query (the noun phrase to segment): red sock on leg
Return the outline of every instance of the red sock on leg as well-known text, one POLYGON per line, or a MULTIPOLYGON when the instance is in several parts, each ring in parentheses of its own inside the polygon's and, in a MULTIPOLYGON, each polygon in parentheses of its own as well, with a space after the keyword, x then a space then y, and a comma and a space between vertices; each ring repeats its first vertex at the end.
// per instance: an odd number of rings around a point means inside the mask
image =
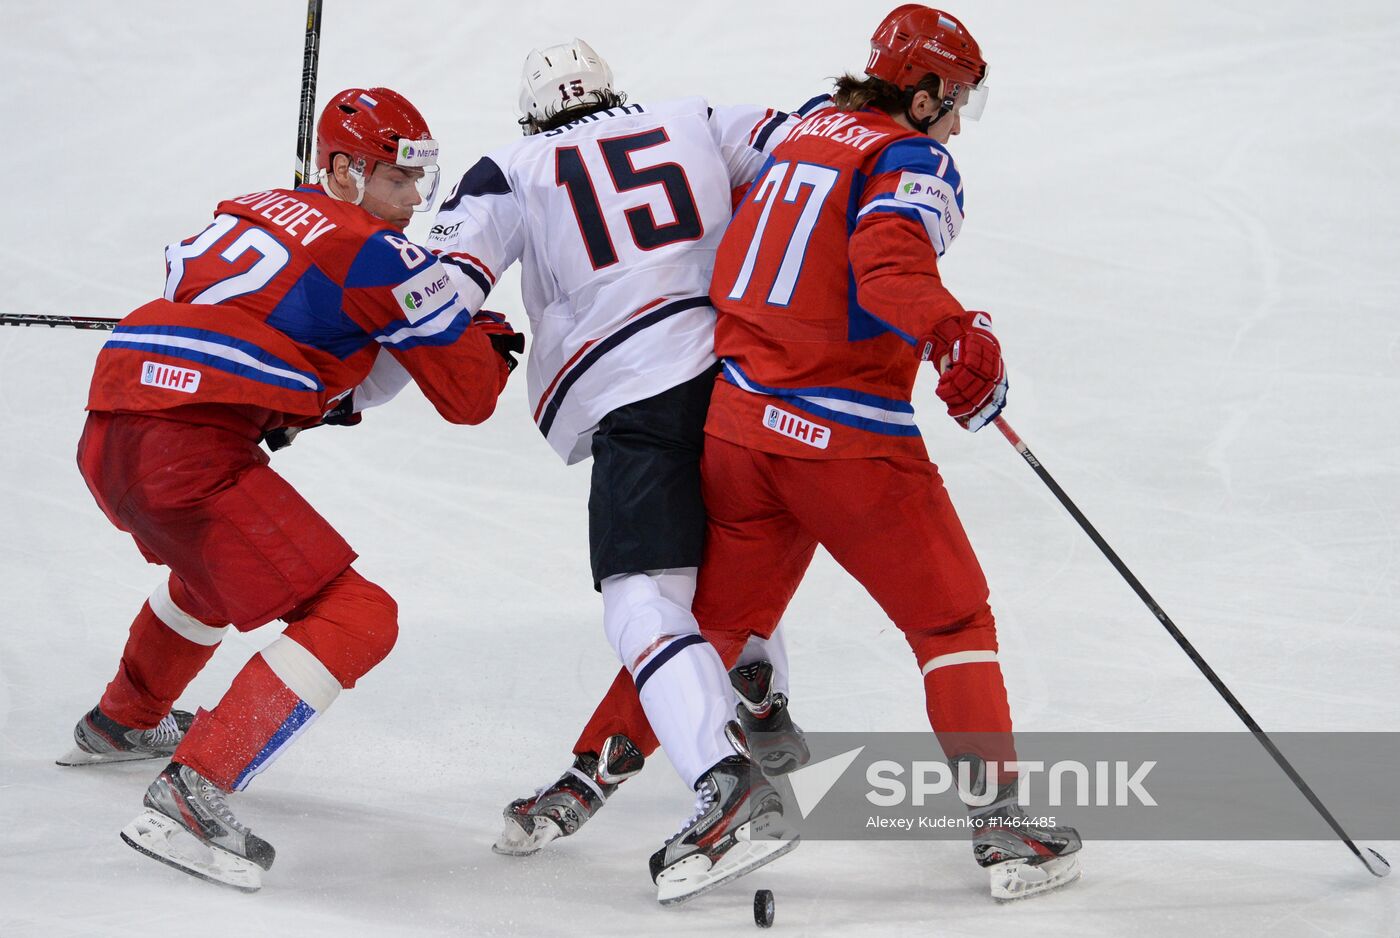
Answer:
POLYGON ((126 726, 145 729, 153 727, 169 712, 175 701, 208 661, 226 632, 226 624, 207 618, 198 618, 187 610, 200 608, 173 574, 144 604, 132 624, 117 673, 107 687, 99 703, 100 710, 108 717, 126 726))
POLYGON ((929 721, 949 758, 966 753, 974 753, 989 761, 1007 762, 1016 759, 1009 707, 1001 670, 998 661, 994 620, 988 607, 946 629, 910 630, 906 635, 922 671, 929 721))

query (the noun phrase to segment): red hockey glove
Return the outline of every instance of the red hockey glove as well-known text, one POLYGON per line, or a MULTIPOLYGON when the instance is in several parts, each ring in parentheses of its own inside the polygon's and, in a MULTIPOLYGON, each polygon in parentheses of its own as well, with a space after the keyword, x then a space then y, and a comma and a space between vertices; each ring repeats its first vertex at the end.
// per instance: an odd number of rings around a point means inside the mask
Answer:
POLYGON ((513 371, 518 364, 514 356, 523 353, 525 343, 524 336, 513 329, 503 315, 487 310, 482 310, 472 318, 471 325, 485 332, 493 348, 505 360, 508 371, 513 371))
POLYGON ((949 317, 937 323, 931 333, 920 338, 917 347, 921 360, 932 361, 941 373, 936 393, 948 406, 948 413, 964 428, 975 432, 994 420, 1005 405, 1008 383, 999 343, 993 334, 990 317, 984 312, 969 312, 959 316, 949 317))

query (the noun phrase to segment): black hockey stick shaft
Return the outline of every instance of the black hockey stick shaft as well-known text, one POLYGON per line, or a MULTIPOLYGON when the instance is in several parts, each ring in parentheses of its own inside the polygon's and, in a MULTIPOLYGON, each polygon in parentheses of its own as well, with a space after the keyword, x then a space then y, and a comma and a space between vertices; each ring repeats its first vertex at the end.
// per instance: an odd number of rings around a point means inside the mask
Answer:
MULTIPOLYGON (((316 86, 319 62, 320 34, 322 18, 322 0, 308 0, 297 143, 297 153, 293 186, 300 185, 313 172, 312 151, 314 144, 313 125, 315 114, 316 86)), ((111 330, 120 321, 116 318, 31 314, 0 314, 0 325, 58 327, 95 330, 111 330)))
POLYGON ((107 317, 90 317, 38 314, 0 314, 0 325, 19 326, 38 326, 56 328, 69 328, 95 330, 112 330, 117 324, 119 319, 107 317))
MULTIPOLYGON (((316 90, 319 63, 320 35, 322 20, 322 0, 308 0, 298 125, 297 148, 293 189, 314 177, 313 149, 314 145, 313 125, 315 118, 316 90)), ((273 451, 289 446, 300 432, 297 428, 287 427, 273 430, 264 435, 264 440, 273 451)))
POLYGON ((319 61, 320 35, 322 19, 322 0, 308 0, 298 130, 294 188, 313 175, 313 148, 314 144, 313 123, 315 119, 316 87, 319 61))
POLYGON ((1366 849, 1380 864, 1375 866, 1363 853, 1283 754, 1132 572, 1006 421, 999 416, 994 422, 996 426, 1099 549, 1215 689, 1334 832, 1372 874, 1381 877, 1388 875, 1390 869, 1388 861, 1374 850, 1366 849))

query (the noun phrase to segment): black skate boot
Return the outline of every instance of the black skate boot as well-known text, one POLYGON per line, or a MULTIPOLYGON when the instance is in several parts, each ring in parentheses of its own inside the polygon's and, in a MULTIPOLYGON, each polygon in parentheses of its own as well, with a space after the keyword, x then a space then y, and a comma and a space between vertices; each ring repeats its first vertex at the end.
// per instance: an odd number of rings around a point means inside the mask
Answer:
POLYGON ((799 840, 784 829, 782 801, 755 762, 737 754, 721 761, 702 777, 696 786, 697 800, 695 812, 650 860, 650 873, 658 888, 657 897, 662 906, 680 903, 748 873, 794 849, 799 840))
POLYGON ((149 787, 143 800, 147 811, 122 830, 122 839, 139 852, 197 877, 251 893, 261 888, 260 872, 270 869, 275 857, 274 848, 243 825, 228 806, 226 793, 189 767, 172 761, 149 787))
POLYGON ((766 775, 773 776, 789 773, 810 761, 810 752, 801 729, 795 725, 788 711, 787 695, 771 692, 773 669, 768 661, 759 661, 733 668, 729 673, 731 682, 740 699, 736 709, 736 716, 748 739, 751 753, 766 775))
POLYGON ((636 745, 624 735, 618 734, 608 738, 603 745, 601 754, 586 753, 577 755, 572 766, 552 785, 539 789, 534 796, 513 801, 505 808, 503 832, 493 847, 495 853, 513 856, 529 856, 559 837, 572 835, 596 813, 622 782, 641 771, 645 760, 636 745))
POLYGON ((132 728, 118 723, 102 713, 99 707, 95 707, 77 723, 74 729, 75 748, 55 761, 60 766, 79 766, 160 758, 169 759, 193 721, 193 714, 180 710, 174 710, 162 719, 156 727, 149 729, 132 728))
MULTIPOLYGON (((1056 889, 1074 882, 1081 874, 1077 853, 1083 846, 1078 832, 1069 826, 1036 826, 1029 823, 1029 815, 1017 802, 1017 783, 1012 781, 999 788, 996 800, 989 805, 969 808, 974 827, 973 850, 975 859, 989 873, 991 893, 994 899, 1007 900, 1026 898, 1056 889)), ((955 772, 959 771, 958 763, 969 763, 969 788, 976 796, 985 790, 984 766, 981 758, 965 754, 951 761, 955 772)))

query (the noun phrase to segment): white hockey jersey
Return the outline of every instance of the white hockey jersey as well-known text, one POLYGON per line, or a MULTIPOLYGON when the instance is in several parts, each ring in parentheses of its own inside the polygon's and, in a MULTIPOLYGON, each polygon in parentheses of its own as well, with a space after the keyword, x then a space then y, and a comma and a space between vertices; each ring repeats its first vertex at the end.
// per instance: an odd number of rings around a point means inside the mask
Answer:
POLYGON ((755 107, 712 108, 700 97, 654 105, 628 104, 587 116, 560 128, 528 137, 488 154, 465 174, 440 209, 426 244, 443 260, 463 300, 476 313, 502 272, 517 260, 522 262, 522 294, 532 333, 527 372, 528 395, 534 419, 553 449, 570 464, 588 457, 596 424, 612 409, 658 394, 698 375, 713 364, 714 313, 707 299, 715 252, 731 214, 733 189, 750 184, 771 150, 801 117, 755 107))

